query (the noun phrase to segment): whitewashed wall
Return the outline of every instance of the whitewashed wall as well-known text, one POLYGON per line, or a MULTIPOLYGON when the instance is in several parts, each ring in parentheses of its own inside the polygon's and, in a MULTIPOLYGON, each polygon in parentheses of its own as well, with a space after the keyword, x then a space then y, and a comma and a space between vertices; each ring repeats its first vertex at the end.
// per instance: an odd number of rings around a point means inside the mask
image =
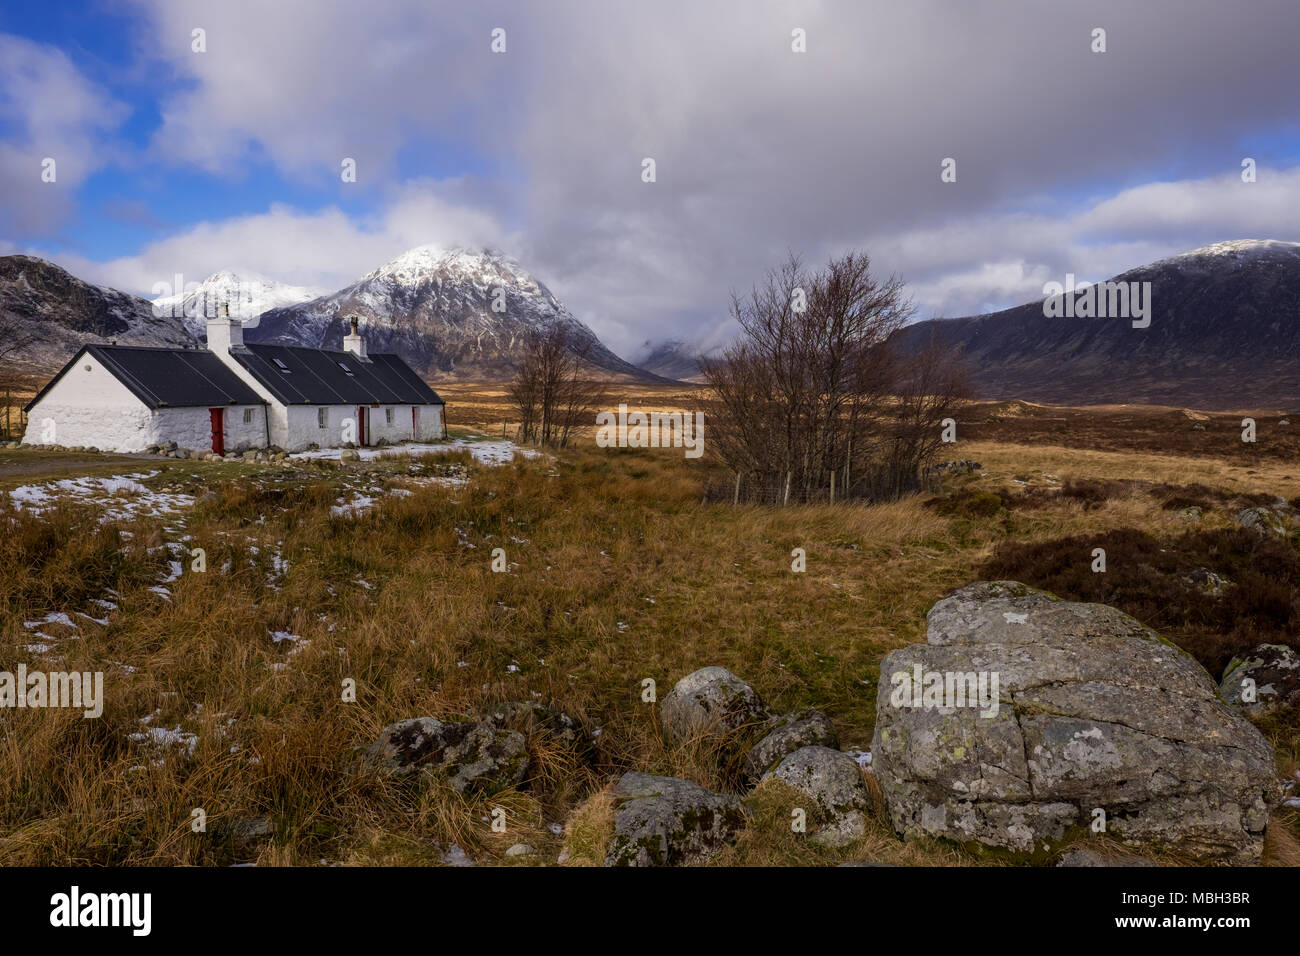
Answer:
MULTIPOLYGON (((356 424, 358 407, 354 405, 334 405, 330 406, 289 406, 286 410, 286 427, 281 433, 285 440, 277 440, 276 419, 272 414, 272 442, 290 451, 299 451, 314 443, 322 447, 337 447, 348 442, 356 442, 358 435, 356 424), (322 429, 319 424, 319 408, 326 409, 327 426, 322 429)), ((391 443, 413 440, 411 405, 392 405, 369 408, 369 426, 366 436, 366 445, 374 445, 382 438, 391 443), (393 425, 387 425, 386 407, 393 409, 393 425)), ((442 437, 442 406, 419 406, 419 440, 434 440, 442 437)))
MULTIPOLYGON (((196 408, 165 408, 154 411, 151 427, 152 437, 148 444, 174 441, 181 447, 203 452, 212 451, 210 410, 206 407, 196 408)), ((266 446, 264 406, 226 406, 223 411, 224 449, 227 454, 266 446), (251 423, 243 422, 245 408, 251 410, 251 423)))
POLYGON ((268 410, 267 406, 227 406, 225 410, 224 423, 225 446, 227 453, 255 448, 265 448, 268 444, 267 438, 268 432, 267 426, 268 410), (250 423, 244 423, 244 411, 247 407, 252 410, 250 423))
POLYGON ((440 440, 443 436, 444 428, 443 417, 444 405, 427 405, 425 406, 417 406, 419 414, 417 429, 416 440, 423 441, 431 441, 440 440))
POLYGON ((311 406, 296 405, 287 407, 287 437, 285 442, 275 442, 290 451, 300 451, 312 443, 322 447, 337 447, 346 440, 355 441, 355 429, 351 433, 353 437, 347 439, 343 438, 345 422, 355 418, 355 406, 311 406), (327 424, 324 428, 319 427, 317 409, 321 407, 326 408, 327 424))
POLYGON ((28 425, 23 440, 28 443, 94 447, 111 451, 140 451, 153 441, 150 431, 151 411, 96 359, 88 354, 80 358, 29 412, 28 425))

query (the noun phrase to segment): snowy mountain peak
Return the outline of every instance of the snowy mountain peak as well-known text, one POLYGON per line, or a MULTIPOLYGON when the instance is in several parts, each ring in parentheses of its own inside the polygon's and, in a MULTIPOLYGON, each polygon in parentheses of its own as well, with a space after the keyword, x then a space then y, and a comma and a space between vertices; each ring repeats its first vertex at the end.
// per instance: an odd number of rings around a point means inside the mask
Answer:
POLYGON ((645 378, 646 373, 609 352, 590 329, 573 316, 553 294, 512 257, 496 249, 465 246, 420 245, 405 252, 332 295, 265 313, 247 341, 338 348, 352 317, 364 324, 370 353, 393 352, 401 355, 420 373, 441 378, 453 375, 495 380, 509 377, 528 337, 534 332, 560 326, 568 332, 575 347, 588 353, 591 364, 616 374, 645 378))
POLYGON ((455 246, 422 245, 409 250, 367 275, 361 280, 389 279, 403 285, 414 285, 449 277, 486 283, 505 281, 514 284, 524 283, 537 287, 538 283, 511 257, 496 249, 455 246))
POLYGON ((228 307, 230 317, 242 319, 245 324, 253 323, 266 310, 302 303, 318 297, 329 291, 278 282, 255 273, 237 274, 229 270, 223 270, 212 274, 196 285, 188 285, 183 292, 157 298, 152 301, 157 314, 172 316, 182 321, 192 334, 205 335, 207 319, 225 314, 228 307))
POLYGON ((1195 259, 1211 257, 1225 257, 1255 259, 1276 258, 1293 258, 1300 255, 1300 243, 1269 239, 1239 239, 1218 242, 1206 245, 1172 257, 1168 261, 1195 259))

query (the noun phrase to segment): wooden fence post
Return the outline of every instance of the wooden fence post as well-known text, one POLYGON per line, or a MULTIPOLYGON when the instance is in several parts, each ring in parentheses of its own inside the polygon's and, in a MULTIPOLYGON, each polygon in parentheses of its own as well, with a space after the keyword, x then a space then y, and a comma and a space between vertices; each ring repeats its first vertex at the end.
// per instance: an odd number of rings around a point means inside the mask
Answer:
POLYGON ((736 481, 733 499, 733 506, 738 505, 740 492, 741 480, 741 473, 738 471, 736 475, 736 481))
POLYGON ((788 506, 791 485, 792 471, 788 470, 784 493, 783 507, 788 506))
POLYGON ((834 505, 835 495, 835 471, 833 468, 830 474, 830 504, 834 505))

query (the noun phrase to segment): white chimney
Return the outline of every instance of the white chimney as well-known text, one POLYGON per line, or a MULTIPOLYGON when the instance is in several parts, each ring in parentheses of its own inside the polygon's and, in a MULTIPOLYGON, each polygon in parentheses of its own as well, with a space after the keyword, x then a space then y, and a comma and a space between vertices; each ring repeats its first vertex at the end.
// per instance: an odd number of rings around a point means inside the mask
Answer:
POLYGON ((206 326, 208 351, 223 353, 228 353, 231 348, 243 348, 243 328, 241 320, 229 317, 229 309, 227 303, 224 315, 208 319, 206 326))
POLYGON ((355 355, 363 361, 368 361, 365 341, 358 328, 358 320, 354 315, 350 320, 350 334, 344 337, 343 344, 344 350, 355 355))

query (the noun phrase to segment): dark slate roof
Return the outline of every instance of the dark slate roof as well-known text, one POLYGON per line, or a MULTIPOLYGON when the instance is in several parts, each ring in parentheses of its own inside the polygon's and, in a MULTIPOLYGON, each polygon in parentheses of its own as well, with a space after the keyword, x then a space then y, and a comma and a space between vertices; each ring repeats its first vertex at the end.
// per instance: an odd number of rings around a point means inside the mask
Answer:
POLYGON ((233 348, 230 354, 245 368, 280 402, 287 405, 390 404, 445 404, 435 391, 396 354, 371 354, 368 363, 347 352, 261 344, 247 344, 242 348, 233 348))
POLYGON ((29 411, 69 370, 76 367, 84 354, 90 354, 149 408, 242 405, 266 405, 264 400, 211 352, 196 350, 91 344, 83 347, 26 407, 29 411))

